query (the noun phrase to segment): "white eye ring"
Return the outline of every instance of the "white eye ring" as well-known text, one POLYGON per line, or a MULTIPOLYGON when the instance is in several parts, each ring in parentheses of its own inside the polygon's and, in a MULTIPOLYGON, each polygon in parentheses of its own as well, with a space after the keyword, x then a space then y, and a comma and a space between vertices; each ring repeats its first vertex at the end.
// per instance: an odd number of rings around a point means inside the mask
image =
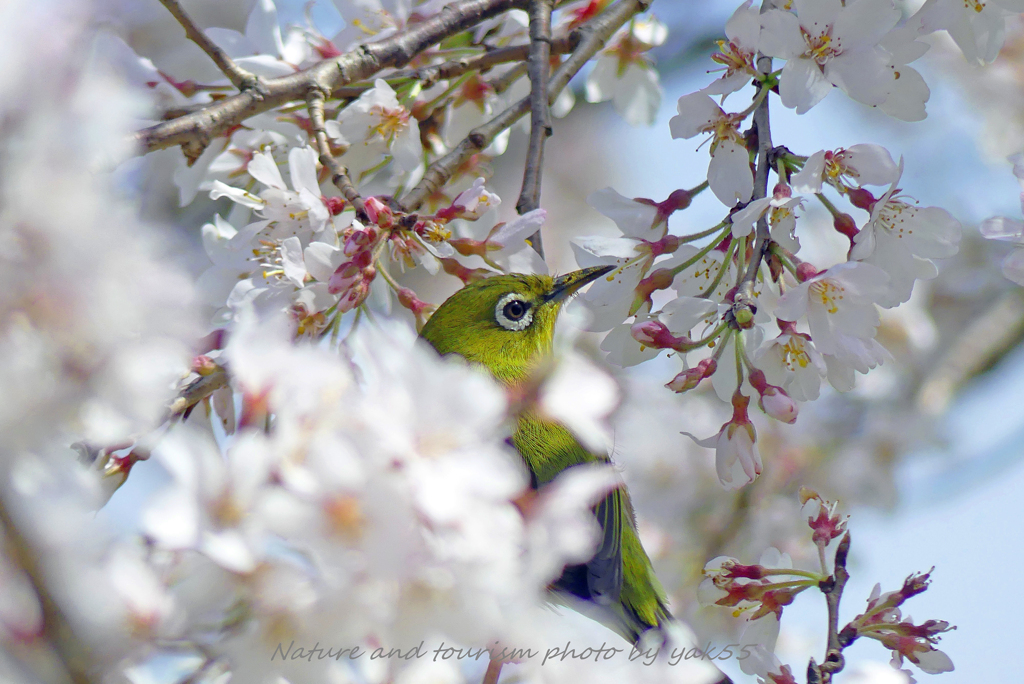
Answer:
POLYGON ((508 293, 499 300, 495 308, 495 318, 500 325, 507 330, 518 331, 522 331, 531 325, 533 318, 533 310, 529 302, 525 301, 522 296, 516 293, 508 293), (518 318, 511 316, 506 311, 506 307, 513 303, 517 303, 523 308, 523 312, 518 318))

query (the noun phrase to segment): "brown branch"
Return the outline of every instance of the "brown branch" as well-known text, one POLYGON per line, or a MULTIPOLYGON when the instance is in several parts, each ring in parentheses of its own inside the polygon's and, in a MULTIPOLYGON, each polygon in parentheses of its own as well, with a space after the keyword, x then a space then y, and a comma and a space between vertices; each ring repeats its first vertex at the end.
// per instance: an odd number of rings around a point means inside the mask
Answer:
MULTIPOLYGON (((525 163, 523 184, 516 208, 520 216, 540 207, 544 145, 546 140, 552 133, 547 92, 550 64, 552 0, 531 0, 529 9, 530 51, 528 66, 531 85, 530 101, 531 115, 530 140, 525 163)), ((539 229, 526 240, 543 259, 543 246, 539 229)))
POLYGON ((42 636, 51 647, 56 662, 45 663, 49 681, 56 675, 62 675, 59 679, 77 684, 91 684, 94 680, 89 668, 89 650, 74 632, 67 617, 58 605, 47 583, 42 562, 15 522, 2 496, 0 496, 0 523, 3 529, 3 539, 7 558, 24 572, 38 598, 42 612, 42 636))
POLYGON ((812 660, 809 666, 809 674, 816 669, 814 679, 824 684, 830 684, 832 676, 843 669, 845 662, 842 651, 847 644, 841 643, 839 627, 839 606, 844 588, 849 578, 849 574, 846 567, 851 541, 850 533, 846 532, 840 542, 836 552, 833 575, 822 582, 820 587, 825 595, 828 613, 828 634, 825 661, 819 666, 812 660))
POLYGON ((233 85, 241 91, 259 89, 260 78, 236 65, 232 59, 199 28, 177 0, 159 0, 163 4, 185 30, 186 36, 206 53, 233 85))
MULTIPOLYGON (((758 145, 757 160, 751 201, 767 197, 768 176, 771 160, 772 144, 769 115, 769 96, 766 94, 753 112, 753 124, 758 145)), ((766 252, 770 238, 766 213, 759 218, 756 225, 755 242, 750 261, 738 284, 738 288, 734 300, 733 313, 743 307, 751 312, 755 310, 756 304, 754 293, 754 286, 763 257, 766 252)), ((771 72, 772 58, 760 54, 756 65, 760 73, 767 74, 771 72)), ((768 87, 762 83, 761 88, 768 87)))
MULTIPOLYGON (((452 151, 429 166, 419 184, 407 193, 401 200, 401 207, 409 213, 418 209, 426 199, 447 183, 462 164, 471 156, 485 149, 499 133, 512 125, 530 110, 530 97, 526 97, 508 108, 491 120, 470 132, 452 151)), ((600 50, 611 36, 635 14, 646 10, 653 0, 623 0, 616 3, 575 31, 578 43, 576 48, 552 75, 548 85, 548 100, 550 104, 586 62, 600 50)))
POLYGON ((324 114, 325 93, 318 88, 310 88, 307 98, 308 109, 321 164, 330 171, 333 184, 338 188, 344 198, 355 210, 360 220, 366 222, 365 204, 363 199, 349 177, 347 168, 336 159, 331 152, 330 145, 325 129, 324 114))
POLYGON ((217 390, 228 385, 229 377, 226 369, 222 366, 218 366, 210 374, 201 375, 183 388, 176 399, 172 402, 168 409, 169 417, 173 417, 184 413, 204 399, 210 396, 217 390))
MULTIPOLYGON (((500 64, 525 61, 530 57, 531 44, 525 44, 490 50, 482 54, 427 66, 409 71, 400 71, 390 75, 386 78, 411 78, 421 81, 423 88, 428 88, 441 80, 451 79, 472 71, 485 72, 500 64)), ((575 48, 577 40, 572 39, 572 34, 554 40, 549 39, 551 54, 564 54, 570 52, 575 48)))
POLYGON ((527 74, 527 64, 523 62, 518 64, 501 75, 489 81, 489 85, 493 88, 495 94, 500 94, 504 92, 523 76, 527 74))
POLYGON ((462 0, 446 6, 440 13, 384 40, 362 45, 344 55, 324 61, 291 75, 263 81, 264 88, 258 93, 251 89, 209 104, 201 110, 141 130, 134 135, 140 151, 144 153, 180 145, 189 159, 197 158, 213 138, 223 135, 250 117, 296 100, 304 101, 311 88, 315 87, 326 93, 334 93, 337 89, 366 79, 386 68, 402 67, 428 47, 506 11, 524 6, 527 0, 462 0))

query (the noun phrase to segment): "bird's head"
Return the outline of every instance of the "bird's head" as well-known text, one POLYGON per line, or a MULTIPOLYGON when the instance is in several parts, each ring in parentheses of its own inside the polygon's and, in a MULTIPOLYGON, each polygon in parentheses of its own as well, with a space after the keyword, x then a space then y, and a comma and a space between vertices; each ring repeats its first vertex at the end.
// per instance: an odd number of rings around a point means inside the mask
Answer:
POLYGON ((582 269, 556 278, 544 275, 511 274, 496 276, 472 283, 455 293, 436 310, 421 331, 421 335, 442 355, 453 353, 485 366, 500 380, 511 383, 525 377, 541 355, 549 351, 553 340, 555 321, 563 303, 587 284, 612 270, 610 265, 582 269))

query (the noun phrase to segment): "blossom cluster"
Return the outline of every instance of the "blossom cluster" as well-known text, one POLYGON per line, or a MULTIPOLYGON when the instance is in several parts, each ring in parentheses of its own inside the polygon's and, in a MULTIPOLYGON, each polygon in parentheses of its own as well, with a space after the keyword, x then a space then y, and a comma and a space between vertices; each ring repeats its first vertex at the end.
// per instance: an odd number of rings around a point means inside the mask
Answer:
POLYGON ((691 391, 708 378, 720 399, 733 405, 733 418, 714 436, 698 443, 714 448, 721 483, 734 489, 754 480, 764 467, 747 407, 755 391, 763 413, 786 424, 796 421, 800 402, 818 399, 824 381, 840 392, 854 388, 856 373, 866 373, 891 357, 876 338, 881 310, 907 303, 916 282, 937 276, 936 260, 957 253, 961 224, 943 208, 922 206, 900 189, 903 167, 883 146, 867 143, 800 154, 776 145, 756 112, 766 111, 775 90, 783 105, 806 113, 836 86, 856 100, 906 120, 923 119, 928 90, 919 74, 907 65, 927 49, 917 37, 940 26, 914 17, 898 26, 899 14, 888 0, 846 3, 809 0, 760 12, 747 1, 732 16, 713 59, 725 67, 725 74, 702 90, 681 97, 669 127, 673 138, 705 138, 711 156, 706 182, 688 191, 677 191, 661 202, 623 197, 610 188, 592 194, 588 203, 615 222, 622 237, 576 239, 573 246, 580 265, 615 265, 607 281, 597 283, 581 297, 594 313, 592 330, 609 331, 602 345, 613 362, 632 366, 666 351, 683 359, 683 369, 667 386, 675 391, 691 391), (833 229, 850 241, 845 260, 830 265, 801 260, 801 237, 824 229, 803 217, 811 201, 819 201, 831 214, 833 229), (669 233, 669 217, 707 188, 729 209, 720 224, 685 236, 669 233), (711 96, 724 98, 751 83, 755 86, 753 102, 743 111, 728 114, 711 96), (786 60, 781 69, 770 65, 772 56, 786 60))
MULTIPOLYGON (((509 147, 509 127, 480 143, 479 129, 527 96, 531 82, 521 61, 466 70, 467 63, 529 44, 528 18, 519 10, 504 12, 324 98, 322 130, 309 103, 290 102, 253 116, 210 141, 122 164, 124 132, 214 106, 237 90, 224 75, 208 77, 187 58, 159 67, 110 32, 96 38, 83 93, 68 98, 67 84, 85 78, 64 50, 81 29, 45 25, 31 12, 8 9, 0 30, 11 46, 44 35, 33 51, 51 81, 4 68, 0 163, 18 172, 1 176, 0 384, 14 389, 0 411, 0 460, 6 480, 0 506, 29 522, 5 531, 0 576, 11 590, 0 610, 0 642, 47 655, 54 629, 47 606, 56 601, 93 653, 95 670, 141 682, 162 678, 172 651, 189 663, 181 677, 205 681, 464 681, 455 665, 388 662, 380 670, 350 671, 335 661, 265 663, 281 642, 401 645, 428 635, 471 645, 535 637, 548 582, 593 552, 592 505, 620 481, 607 469, 572 469, 538 496, 506 438, 520 401, 537 401, 594 452, 611 449, 607 417, 621 398, 611 376, 562 338, 535 397, 511 396, 478 371, 418 347, 411 327, 388 320, 395 302, 421 327, 435 308, 420 288, 427 276, 454 286, 504 272, 546 272, 535 239, 547 216, 543 209, 512 215, 488 182, 492 164, 509 147), (138 219, 119 193, 172 156, 178 199, 198 220, 209 265, 194 284, 154 256, 153 226, 138 219), (149 455, 167 481, 142 507, 140 536, 116 539, 93 514, 149 455), (175 384, 220 377, 221 385, 167 422, 175 384), (452 170, 443 161, 467 142, 480 148, 452 170), (52 591, 31 566, 33 548, 53 580, 52 591), (81 469, 61 446, 72 441, 90 468, 81 469), (205 307, 201 342, 191 291, 205 307), (342 190, 340 165, 356 196, 342 190)), ((629 367, 667 353, 683 364, 666 386, 677 394, 705 388, 732 416, 716 433, 690 443, 716 449, 716 459, 681 466, 667 440, 639 457, 641 488, 664 483, 667 450, 681 490, 652 498, 655 519, 683 518, 709 499, 708 479, 738 490, 772 467, 763 435, 798 421, 802 403, 854 387, 855 379, 891 358, 877 338, 882 311, 900 306, 958 247, 961 224, 942 208, 921 206, 901 191, 903 162, 871 142, 819 150, 773 144, 762 115, 775 100, 802 115, 837 87, 855 100, 903 120, 923 119, 929 88, 911 64, 928 50, 922 35, 946 29, 970 61, 992 61, 1011 0, 986 3, 929 2, 903 23, 891 0, 768 2, 760 13, 749 0, 731 17, 712 60, 726 72, 705 88, 680 98, 668 134, 709 142, 708 180, 658 201, 597 189, 588 202, 617 225, 619 237, 578 237, 572 246, 578 265, 615 267, 580 297, 609 363, 629 367), (716 226, 680 234, 674 222, 707 189, 725 207, 716 226), (849 243, 842 259, 812 264, 800 247, 815 231, 834 231, 849 243), (828 209, 831 227, 806 220, 811 201, 828 209), (724 108, 748 87, 751 105, 733 113, 724 108), (750 416, 755 391, 757 408, 778 425, 750 416)), ((329 37, 313 22, 282 29, 273 0, 257 0, 242 31, 210 27, 205 35, 260 84, 311 68, 440 17, 450 2, 335 1, 346 25, 329 37)), ((755 671, 766 682, 794 679, 772 654, 779 616, 795 595, 830 578, 847 522, 816 494, 805 501, 821 572, 795 569, 783 554, 770 553, 754 566, 721 557, 709 563, 701 597, 748 615, 759 649, 755 671)), ((617 28, 581 80, 587 102, 607 101, 631 125, 652 124, 663 94, 651 50, 667 42, 666 27, 644 13, 617 28)), ((952 669, 936 642, 948 623, 904 619, 899 606, 927 585, 928 575, 911 577, 899 592, 875 593, 843 638, 873 638, 928 673, 952 669)), ((622 3, 582 0, 558 4, 552 22, 555 38, 572 45, 622 3)), ((641 503, 641 530, 653 558, 678 555, 686 534, 645 530, 641 503)), ((661 661, 644 674, 668 681, 714 680, 713 668, 671 669, 661 661)), ((639 389, 625 401, 615 437, 641 424, 639 389)), ((523 673, 526 682, 579 675, 562 665, 523 673)), ((1021 240, 1016 222, 987 223, 989 236, 1021 240)), ((568 88, 552 99, 552 115, 568 115, 576 98, 568 88)), ((598 669, 587 680, 621 681, 640 674, 598 669)), ((1015 252, 1005 271, 1019 276, 1015 252)))
MULTIPOLYGON (((756 657, 742 663, 744 671, 758 676, 759 682, 796 683, 791 668, 773 656, 783 610, 800 593, 815 587, 833 596, 837 606, 848 575, 845 564, 850 545, 847 521, 836 513, 837 503, 825 501, 815 492, 804 489, 800 492, 804 517, 812 533, 812 540, 819 551, 820 571, 811 571, 794 568, 789 557, 773 548, 767 550, 757 564, 744 564, 732 557, 717 557, 706 564, 699 596, 703 604, 733 608, 736 616, 742 615, 749 622, 743 637, 756 642, 756 657)), ((943 620, 929 620, 916 626, 910 618, 902 618, 899 607, 908 599, 927 590, 930 572, 909 576, 900 590, 883 594, 877 584, 868 600, 868 608, 837 632, 837 641, 841 651, 860 637, 873 638, 892 651, 892 666, 901 669, 905 658, 924 672, 934 674, 953 670, 953 663, 947 655, 936 647, 942 633, 955 629, 943 620)), ((914 680, 909 672, 904 670, 909 682, 914 680)))

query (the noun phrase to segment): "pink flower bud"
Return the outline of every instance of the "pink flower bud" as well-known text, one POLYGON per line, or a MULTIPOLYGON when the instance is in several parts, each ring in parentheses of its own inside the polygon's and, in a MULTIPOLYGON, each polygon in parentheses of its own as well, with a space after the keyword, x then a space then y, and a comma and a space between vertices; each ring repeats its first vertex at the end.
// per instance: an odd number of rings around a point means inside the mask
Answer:
POLYGON ((812 265, 807 262, 802 262, 797 267, 796 273, 797 279, 801 282, 805 282, 817 276, 820 272, 812 265))
POLYGON ((860 232, 853 217, 845 213, 841 213, 834 216, 833 223, 835 230, 851 240, 860 232))
POLYGON ((363 250, 369 250, 376 243, 379 231, 376 226, 371 225, 366 227, 358 227, 354 228, 346 235, 345 242, 343 246, 343 253, 347 256, 352 256, 363 250))
POLYGON ((390 228, 394 223, 394 216, 392 210, 377 197, 370 197, 365 200, 365 210, 367 215, 371 222, 383 228, 390 228))
POLYGON ((696 388, 702 380, 711 376, 717 369, 717 364, 715 359, 709 358, 698 363, 696 367, 686 370, 680 373, 665 386, 676 393, 680 393, 696 388))
POLYGON ((655 320, 647 320, 633 325, 630 330, 631 334, 636 341, 645 346, 655 348, 679 349, 692 343, 687 337, 674 337, 665 325, 655 320))
POLYGON ((847 191, 850 202, 855 206, 870 212, 877 199, 868 190, 861 188, 852 188, 847 191))
POLYGON ((345 209, 345 200, 339 197, 323 197, 322 199, 331 215, 339 215, 345 209))
POLYGON ((782 388, 767 383, 765 375, 761 370, 754 368, 749 373, 749 380, 752 386, 759 393, 760 397, 758 404, 762 411, 767 415, 778 420, 791 424, 795 422, 798 412, 798 407, 795 401, 790 398, 782 388))
POLYGON ((798 407, 796 402, 792 399, 780 388, 774 386, 770 386, 768 391, 761 395, 759 402, 759 406, 766 415, 786 423, 791 424, 796 421, 798 414, 798 407))

